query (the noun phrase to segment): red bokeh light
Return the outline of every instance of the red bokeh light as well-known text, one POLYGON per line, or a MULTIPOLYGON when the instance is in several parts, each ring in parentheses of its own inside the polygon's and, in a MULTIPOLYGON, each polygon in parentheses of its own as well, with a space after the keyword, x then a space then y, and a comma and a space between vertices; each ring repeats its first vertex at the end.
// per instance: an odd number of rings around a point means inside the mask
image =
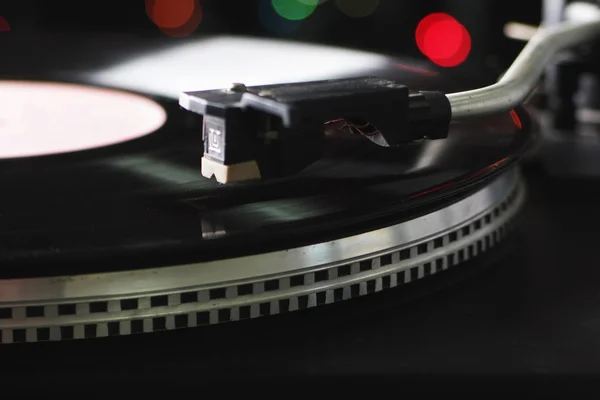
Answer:
POLYGON ((10 26, 6 20, 1 15, 0 18, 0 32, 7 32, 11 30, 10 26))
POLYGON ((472 44, 470 34, 464 26, 450 15, 443 13, 434 13, 425 17, 418 25, 415 34, 417 45, 421 52, 437 65, 444 67, 454 67, 459 65, 466 60, 470 52, 472 44))
POLYGON ((168 36, 179 37, 187 36, 195 31, 199 25, 202 19, 202 8, 199 0, 146 0, 146 12, 148 16, 159 29, 168 36))
POLYGON ((181 27, 192 17, 195 7, 195 0, 146 0, 146 11, 151 20, 159 27, 169 29, 181 27))

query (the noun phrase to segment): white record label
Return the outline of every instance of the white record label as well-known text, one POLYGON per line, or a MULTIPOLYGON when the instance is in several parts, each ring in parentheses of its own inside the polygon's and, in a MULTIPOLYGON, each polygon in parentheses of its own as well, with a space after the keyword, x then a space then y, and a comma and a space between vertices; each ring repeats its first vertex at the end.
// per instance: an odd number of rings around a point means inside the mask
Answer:
POLYGON ((71 152, 91 149, 115 144, 139 138, 156 131, 165 123, 167 115, 163 107, 151 99, 138 95, 121 91, 81 85, 43 82, 9 81, 0 81, 0 159, 36 156, 71 152))

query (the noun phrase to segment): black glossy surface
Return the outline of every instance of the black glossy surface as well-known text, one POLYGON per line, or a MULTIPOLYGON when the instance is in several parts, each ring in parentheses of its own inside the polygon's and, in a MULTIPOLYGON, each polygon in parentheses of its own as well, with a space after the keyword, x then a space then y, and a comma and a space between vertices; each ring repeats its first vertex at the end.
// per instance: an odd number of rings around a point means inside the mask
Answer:
MULTIPOLYGON (((175 102, 161 99, 170 114, 168 125, 148 137, 122 145, 72 154, 15 160, 0 160, 0 277, 72 274, 145 267, 229 257, 319 242, 388 225, 442 206, 453 196, 462 195, 511 163, 513 158, 474 178, 464 179, 510 155, 519 154, 528 142, 529 129, 517 129, 511 116, 507 114, 453 126, 448 141, 429 142, 393 149, 379 147, 363 137, 340 131, 327 137, 323 159, 296 176, 281 180, 221 186, 200 176, 199 163, 202 153, 199 120, 179 109, 175 102), (448 188, 416 198, 411 196, 452 182, 448 188)), ((415 89, 455 89, 460 80, 452 76, 438 77, 396 67, 378 73, 391 76, 415 89)), ((76 72, 80 61, 92 57, 86 47, 69 59, 71 67, 44 66, 44 76, 51 76, 53 71, 63 77, 70 68, 76 72)), ((73 50, 85 42, 65 42, 64 47, 73 50)), ((3 69, 11 76, 13 61, 3 69)), ((100 60, 108 57, 106 53, 97 51, 100 60)), ((17 58, 23 62, 27 55, 20 52, 17 58)), ((410 65, 410 60, 401 60, 403 65, 410 65)), ((396 65, 398 60, 390 60, 390 65, 396 65)), ((110 40, 103 48, 110 49, 110 40)))

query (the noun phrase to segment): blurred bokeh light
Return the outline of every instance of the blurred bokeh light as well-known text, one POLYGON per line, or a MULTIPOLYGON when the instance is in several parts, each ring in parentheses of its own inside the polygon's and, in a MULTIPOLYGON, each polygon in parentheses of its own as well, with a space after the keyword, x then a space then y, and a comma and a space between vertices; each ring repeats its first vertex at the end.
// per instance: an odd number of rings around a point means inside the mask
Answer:
POLYGON ((315 10, 319 4, 319 0, 271 0, 273 9, 282 17, 286 19, 296 21, 308 18, 315 10))
POLYGON ((381 0, 335 0, 335 3, 339 10, 348 16, 354 18, 360 18, 367 17, 373 14, 377 9, 381 0))
POLYGON ((444 13, 431 13, 421 20, 417 27, 415 35, 417 45, 421 52, 433 62, 438 65, 444 67, 454 67, 463 63, 467 58, 471 50, 471 38, 467 29, 452 16, 444 13))
POLYGON ((175 37, 188 36, 196 30, 202 19, 202 8, 199 0, 146 0, 146 12, 148 16, 157 27, 167 35, 175 37))
POLYGON ((292 20, 282 17, 274 8, 271 0, 260 0, 259 7, 259 18, 263 26, 271 33, 278 35, 289 35, 298 29, 302 25, 302 20, 292 20))

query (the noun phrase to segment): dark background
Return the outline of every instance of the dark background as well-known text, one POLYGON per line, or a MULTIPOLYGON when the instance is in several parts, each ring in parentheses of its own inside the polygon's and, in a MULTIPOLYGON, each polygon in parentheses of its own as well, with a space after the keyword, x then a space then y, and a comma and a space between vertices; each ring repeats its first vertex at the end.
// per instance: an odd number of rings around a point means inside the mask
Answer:
MULTIPOLYGON (((259 17, 259 8, 270 0, 199 0, 203 11, 202 22, 192 35, 228 34, 278 37, 380 51, 392 54, 407 54, 421 57, 414 40, 414 30, 420 19, 432 12, 444 11, 451 14, 466 26, 473 38, 473 50, 468 60, 459 68, 505 68, 521 48, 522 44, 504 37, 502 28, 507 21, 515 21, 536 24, 541 20, 541 0, 505 0, 380 0, 377 10, 371 15, 363 18, 351 18, 340 12, 333 0, 325 0, 310 17, 300 23, 293 32, 278 33, 264 26, 259 17)), ((101 35, 106 33, 155 37, 165 36, 146 15, 144 0, 66 1, 38 0, 3 0, 0 4, 0 14, 9 22, 12 32, 46 32, 75 34, 83 32, 101 35)))

